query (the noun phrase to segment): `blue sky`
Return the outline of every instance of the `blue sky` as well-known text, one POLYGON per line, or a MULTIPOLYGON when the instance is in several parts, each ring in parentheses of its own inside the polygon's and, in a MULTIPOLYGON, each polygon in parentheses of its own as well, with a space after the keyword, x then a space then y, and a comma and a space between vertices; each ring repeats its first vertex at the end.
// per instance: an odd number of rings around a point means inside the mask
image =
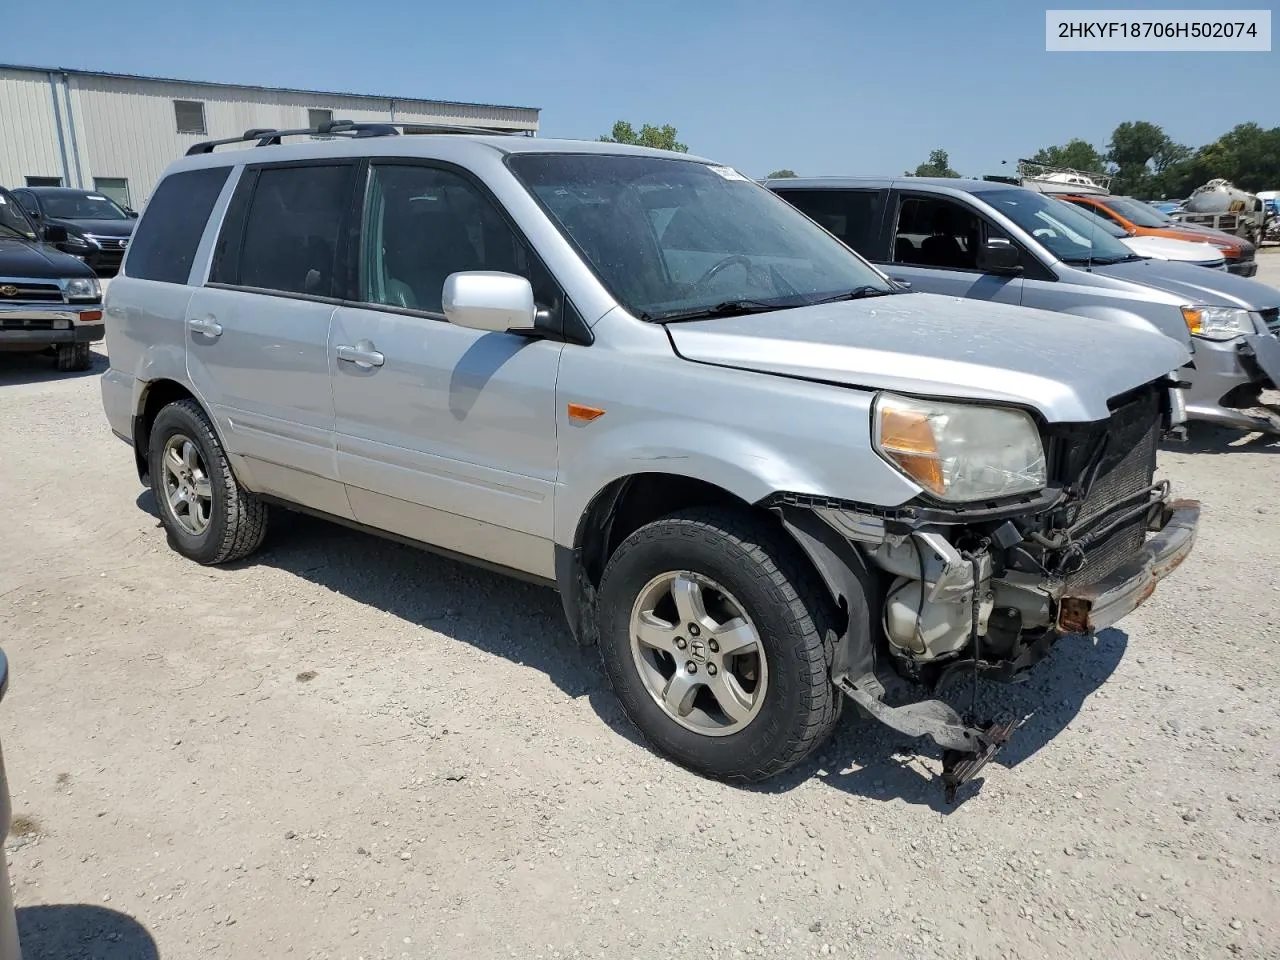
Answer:
MULTIPOLYGON (((1116 122, 1143 119, 1160 124, 1175 140, 1199 146, 1241 121, 1280 126, 1280 53, 1045 53, 1043 4, 1005 0, 861 3, 856 0, 795 0, 790 4, 752 0, 649 0, 645 3, 511 0, 445 3, 402 0, 310 0, 288 4, 227 0, 200 4, 175 0, 129 0, 107 16, 100 0, 59 0, 54 24, 44 3, 11 3, 4 19, 8 61, 206 80, 541 106, 543 135, 594 139, 618 120, 674 124, 690 149, 758 176, 783 166, 805 174, 901 173, 941 145, 962 174, 996 173, 1000 164, 1077 135, 1104 147, 1116 122)), ((1095 8, 1152 8, 1161 4, 1092 2, 1095 8)), ((1249 6, 1198 1, 1201 8, 1249 6)))

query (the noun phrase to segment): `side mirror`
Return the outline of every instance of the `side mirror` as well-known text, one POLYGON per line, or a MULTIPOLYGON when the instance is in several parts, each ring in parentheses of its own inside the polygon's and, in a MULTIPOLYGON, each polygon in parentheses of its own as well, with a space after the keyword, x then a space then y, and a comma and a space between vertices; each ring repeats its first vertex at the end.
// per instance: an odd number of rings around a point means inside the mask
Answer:
POLYGON ((450 274, 444 282, 442 297, 443 311, 449 322, 462 327, 489 332, 531 331, 536 328, 537 311, 530 282, 526 278, 508 273, 488 271, 469 271, 450 274))
POLYGON ((54 244, 67 242, 68 236, 66 228, 58 225, 50 225, 43 228, 43 239, 45 243, 54 244))
POLYGON ((1021 271, 1020 254, 1018 250, 1009 240, 1002 238, 989 238, 977 251, 977 268, 986 273, 1016 273, 1021 271))

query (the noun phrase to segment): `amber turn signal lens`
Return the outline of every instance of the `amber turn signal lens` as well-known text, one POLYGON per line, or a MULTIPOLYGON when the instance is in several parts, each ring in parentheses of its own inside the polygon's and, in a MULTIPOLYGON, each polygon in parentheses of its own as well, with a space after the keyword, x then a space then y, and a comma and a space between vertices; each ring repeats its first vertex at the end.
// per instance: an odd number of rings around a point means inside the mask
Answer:
POLYGON ((570 420, 582 423, 588 423, 604 415, 605 410, 601 408, 571 402, 567 404, 567 413, 570 420))
POLYGON ((1199 335, 1202 331, 1202 314, 1200 310, 1190 307, 1182 307, 1181 312, 1189 331, 1193 335, 1199 335))
POLYGON ((880 410, 880 447, 904 472, 930 491, 940 495, 947 491, 936 440, 927 415, 913 411, 883 407, 880 410))
POLYGON ((99 309, 94 311, 82 311, 79 315, 79 320, 82 322, 95 322, 102 319, 102 313, 99 309))

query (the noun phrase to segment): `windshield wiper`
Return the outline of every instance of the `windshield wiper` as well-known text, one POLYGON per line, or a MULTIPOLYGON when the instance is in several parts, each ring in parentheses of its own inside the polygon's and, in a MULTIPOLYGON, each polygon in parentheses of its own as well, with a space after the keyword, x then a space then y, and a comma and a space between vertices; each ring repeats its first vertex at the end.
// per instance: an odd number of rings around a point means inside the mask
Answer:
POLYGON ((817 305, 849 300, 854 300, 872 297, 895 295, 903 291, 895 289, 889 289, 872 285, 861 285, 850 290, 831 296, 809 301, 805 305, 817 305))
POLYGON ((787 309, 806 304, 786 304, 746 299, 725 301, 713 306, 653 315, 646 313, 639 314, 641 320, 663 322, 676 322, 690 320, 745 315, 787 309))

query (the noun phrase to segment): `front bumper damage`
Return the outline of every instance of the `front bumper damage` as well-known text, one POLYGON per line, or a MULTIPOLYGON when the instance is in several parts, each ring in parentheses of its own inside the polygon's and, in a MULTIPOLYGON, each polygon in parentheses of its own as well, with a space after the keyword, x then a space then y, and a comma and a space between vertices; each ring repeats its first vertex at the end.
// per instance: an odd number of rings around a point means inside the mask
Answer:
POLYGON ((1152 483, 1161 424, 1150 395, 1127 401, 1108 422, 1093 427, 1064 429, 1056 440, 1062 485, 1016 505, 945 510, 913 506, 887 511, 813 497, 789 496, 772 504, 849 617, 832 662, 831 681, 867 715, 908 736, 931 739, 943 749, 943 782, 949 800, 995 756, 1022 721, 1005 716, 981 721, 975 717, 976 697, 964 715, 938 694, 957 675, 1013 681, 1045 657, 1063 634, 1090 634, 1112 626, 1143 603, 1187 557, 1194 546, 1200 510, 1198 501, 1172 499, 1167 482, 1152 483), (921 700, 885 693, 900 676, 929 692, 921 700))
MULTIPOLYGON (((1185 560, 1194 546, 1200 510, 1197 500, 1175 500, 1155 504, 1151 536, 1132 559, 1087 588, 1072 588, 1068 581, 1047 579, 1033 585, 1018 581, 1015 590, 1041 594, 1054 610, 1053 625, 1011 659, 999 665, 970 658, 948 662, 934 685, 936 690, 960 669, 971 669, 997 680, 1012 680, 1043 658, 1059 634, 1091 634, 1115 624, 1149 598, 1158 584, 1185 560)), ((943 748, 943 780, 948 802, 954 802, 957 789, 977 775, 1013 734, 1022 721, 1007 717, 979 723, 939 699, 931 698, 894 706, 885 701, 885 685, 873 662, 837 662, 832 681, 868 716, 910 737, 927 737, 943 748)), ((978 587, 993 598, 1003 584, 995 578, 978 587)), ((965 585, 972 592, 972 579, 965 585)))

